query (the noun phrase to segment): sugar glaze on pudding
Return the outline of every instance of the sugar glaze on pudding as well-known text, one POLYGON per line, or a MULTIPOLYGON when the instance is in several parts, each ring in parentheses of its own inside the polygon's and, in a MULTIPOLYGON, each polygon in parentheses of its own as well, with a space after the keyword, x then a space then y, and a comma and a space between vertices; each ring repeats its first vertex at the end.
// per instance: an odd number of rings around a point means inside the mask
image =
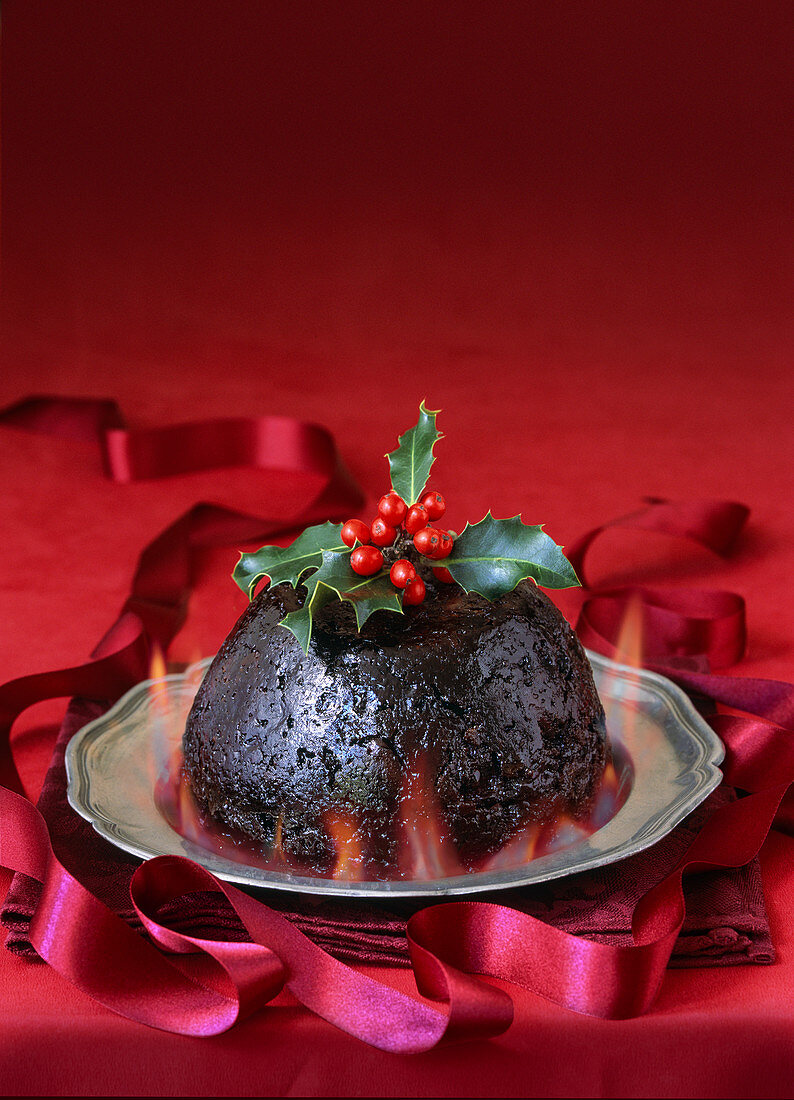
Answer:
POLYGON ((286 854, 326 867, 334 856, 327 826, 329 814, 351 815, 370 859, 389 866, 396 862, 402 795, 417 776, 427 785, 462 861, 472 861, 497 850, 523 827, 565 813, 577 817, 586 815, 604 769, 606 753, 605 718, 587 659, 573 631, 547 596, 528 580, 494 602, 455 586, 439 585, 420 606, 406 608, 403 615, 378 610, 358 632, 353 607, 347 602, 331 602, 318 614, 308 655, 279 621, 301 605, 305 589, 284 584, 263 591, 249 605, 210 666, 190 711, 183 740, 185 774, 199 805, 215 819, 271 848, 277 836, 286 854))

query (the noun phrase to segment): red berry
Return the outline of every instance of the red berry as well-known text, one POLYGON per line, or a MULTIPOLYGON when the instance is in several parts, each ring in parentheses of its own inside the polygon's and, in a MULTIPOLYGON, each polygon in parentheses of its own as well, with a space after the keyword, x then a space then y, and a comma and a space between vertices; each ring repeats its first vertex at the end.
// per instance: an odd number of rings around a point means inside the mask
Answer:
POLYGON ((442 531, 438 533, 440 537, 439 544, 434 553, 430 555, 434 560, 439 560, 448 557, 452 550, 453 546, 453 539, 449 532, 442 531))
POLYGON ((446 504, 442 495, 436 492, 428 492, 422 498, 420 503, 426 508, 428 515, 431 520, 436 520, 442 517, 446 510, 446 504))
POLYGON ((378 506, 378 511, 380 515, 387 524, 395 528, 399 526, 405 518, 408 509, 404 500, 394 491, 390 491, 380 499, 378 506))
POLYGON ((414 545, 419 552, 425 556, 434 558, 441 543, 441 537, 438 531, 430 527, 424 527, 415 534, 413 539, 414 545))
POLYGON ((394 542, 396 535, 396 529, 385 522, 381 516, 377 516, 371 523, 371 539, 374 544, 382 547, 389 546, 394 542))
POLYGON ((369 527, 362 521, 355 519, 351 519, 344 524, 341 529, 341 536, 342 540, 347 546, 352 547, 357 541, 363 544, 368 544, 371 539, 371 535, 369 527))
POLYGON ((420 577, 416 577, 409 582, 404 591, 403 598, 403 605, 416 605, 422 603, 425 597, 426 589, 423 581, 420 577))
POLYGON ((449 584, 455 582, 449 570, 445 567, 434 567, 432 571, 436 578, 443 583, 449 584))
POLYGON ((383 555, 377 547, 371 546, 359 546, 351 552, 350 561, 352 570, 362 576, 369 576, 378 572, 383 567, 383 555))
POLYGON ((416 571, 414 565, 408 560, 403 558, 397 560, 392 566, 390 570, 390 578, 395 587, 400 588, 405 588, 416 576, 416 571))
POLYGON ((413 535, 428 523, 429 517, 426 508, 420 504, 415 504, 407 512, 404 522, 405 529, 408 534, 413 535))

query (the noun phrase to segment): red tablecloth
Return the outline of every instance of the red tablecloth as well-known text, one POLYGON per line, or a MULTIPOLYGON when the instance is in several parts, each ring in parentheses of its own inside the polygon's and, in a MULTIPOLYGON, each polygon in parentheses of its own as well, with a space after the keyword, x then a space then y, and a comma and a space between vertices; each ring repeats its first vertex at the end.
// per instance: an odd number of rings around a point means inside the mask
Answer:
MULTIPOLYGON (((740 547, 728 562, 647 534, 629 544, 630 562, 615 559, 608 534, 593 551, 594 579, 615 578, 648 562, 647 577, 732 588, 747 598, 751 648, 736 673, 794 680, 792 463, 792 222, 789 191, 794 147, 784 121, 791 90, 786 5, 547 5, 193 4, 11 3, 4 5, 5 264, 7 330, 0 406, 33 392, 115 397, 136 427, 214 416, 293 414, 327 424, 372 501, 386 487, 384 452, 414 417, 420 397, 445 411, 436 482, 450 502, 449 523, 521 511, 562 543, 652 496, 742 499, 754 510, 740 547)), ((7 1093, 435 1095, 788 1095, 794 1069, 793 840, 773 832, 761 855, 776 961, 772 967, 670 972, 650 1014, 618 1024, 576 1016, 512 987, 517 1019, 503 1038, 405 1059, 368 1049, 283 998, 219 1039, 181 1039, 130 1024, 92 1003, 47 969, 0 952, 0 1078, 7 1093)), ((255 471, 224 471, 121 486, 106 481, 88 444, 0 430, 0 528, 3 532, 0 679, 82 662, 123 603, 141 546, 197 499, 260 513, 289 506, 291 482, 265 501, 255 471)), ((176 660, 212 653, 245 602, 227 577, 236 552, 217 549, 204 553, 187 624, 172 649, 176 660)), ((32 710, 17 725, 16 748, 24 778, 35 795, 62 704, 32 710)), ((409 972, 373 972, 410 991, 409 972)))

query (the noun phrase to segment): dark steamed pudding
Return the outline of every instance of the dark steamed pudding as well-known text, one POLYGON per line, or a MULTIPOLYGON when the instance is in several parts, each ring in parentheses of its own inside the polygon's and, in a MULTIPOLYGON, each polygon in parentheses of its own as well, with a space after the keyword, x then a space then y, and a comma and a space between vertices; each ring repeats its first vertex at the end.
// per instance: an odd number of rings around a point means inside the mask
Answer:
POLYGON ((547 596, 529 580, 494 602, 443 584, 426 601, 400 615, 378 610, 358 633, 353 607, 345 601, 328 604, 318 616, 308 654, 278 621, 300 606, 304 589, 282 584, 255 597, 217 654, 198 691, 184 734, 185 773, 200 806, 215 819, 269 846, 278 838, 285 852, 322 866, 333 858, 327 815, 346 814, 356 821, 368 857, 388 864, 396 861, 402 797, 415 772, 429 789, 462 860, 471 861, 497 850, 521 828, 564 812, 575 817, 586 814, 604 769, 606 750, 605 718, 587 659, 573 631, 547 596))

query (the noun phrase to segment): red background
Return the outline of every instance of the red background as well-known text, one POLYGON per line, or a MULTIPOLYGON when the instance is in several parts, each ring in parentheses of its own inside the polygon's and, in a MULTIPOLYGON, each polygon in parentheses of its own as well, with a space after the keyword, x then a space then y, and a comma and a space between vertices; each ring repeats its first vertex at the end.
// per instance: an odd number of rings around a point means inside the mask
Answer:
MULTIPOLYGON (((747 597, 751 649, 739 672, 794 679, 791 578, 794 567, 792 400, 791 8, 789 4, 302 3, 7 0, 4 9, 4 274, 6 331, 0 406, 32 392, 116 397, 135 427, 208 416, 280 413, 325 422, 371 498, 386 487, 383 454, 414 419, 420 398, 444 410, 437 484, 451 501, 450 522, 521 512, 563 542, 652 496, 738 498, 754 509, 747 536, 728 566, 654 540, 655 576, 735 588, 747 597)), ((791 1076, 791 842, 776 834, 766 846, 764 868, 778 962, 773 968, 671 973, 650 1016, 618 1025, 578 1018, 517 992, 517 1022, 502 1040, 408 1060, 377 1054, 293 1007, 280 1007, 214 1041, 175 1039, 117 1020, 43 969, 0 954, 7 1008, 1 1026, 14 1091, 461 1094, 783 1095, 791 1076)), ((142 545, 197 498, 263 511, 257 474, 230 471, 120 487, 105 481, 88 446, 0 431, 0 528, 3 532, 0 679, 82 661, 119 610, 142 545)), ((207 555, 175 658, 213 651, 241 604, 226 580, 235 551, 207 555)), ((33 792, 45 766, 49 707, 34 710, 17 726, 19 761, 33 792)), ((625 572, 606 539, 593 558, 602 579, 625 572)), ((632 550, 632 564, 647 554, 647 537, 632 550)))

